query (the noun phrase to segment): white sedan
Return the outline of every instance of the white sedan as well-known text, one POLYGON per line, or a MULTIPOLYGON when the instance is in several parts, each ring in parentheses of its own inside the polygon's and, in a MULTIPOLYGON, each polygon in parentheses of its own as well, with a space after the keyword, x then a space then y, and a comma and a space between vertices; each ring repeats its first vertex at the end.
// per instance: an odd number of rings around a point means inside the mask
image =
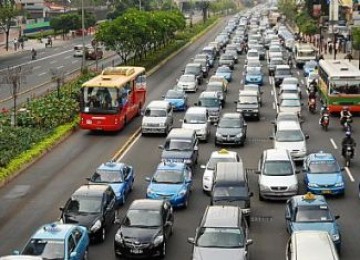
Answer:
POLYGON ((197 83, 196 76, 191 74, 183 74, 177 81, 177 86, 176 88, 186 92, 196 92, 197 90, 197 83))

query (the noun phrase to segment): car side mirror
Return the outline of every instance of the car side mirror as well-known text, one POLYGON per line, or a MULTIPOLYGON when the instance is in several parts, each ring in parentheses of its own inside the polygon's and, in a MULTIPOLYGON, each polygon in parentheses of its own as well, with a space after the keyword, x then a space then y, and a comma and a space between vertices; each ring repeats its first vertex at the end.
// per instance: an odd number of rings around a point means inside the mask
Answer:
POLYGON ((291 216, 287 213, 285 217, 286 220, 291 220, 291 216))
POLYGON ((198 150, 198 146, 196 146, 198 145, 194 146, 194 150, 197 151, 198 150))
POLYGON ((276 124, 276 120, 272 120, 271 123, 271 124, 275 125, 276 124))
POLYGON ((70 259, 76 259, 77 257, 77 252, 71 252, 70 257, 70 259))
POLYGON ((195 238, 191 237, 188 237, 187 241, 189 242, 187 243, 194 244, 195 244, 195 238))
POLYGON ((65 210, 63 209, 65 208, 61 207, 58 209, 63 212, 65 210))
POLYGON ((343 167, 339 169, 342 171, 344 171, 346 169, 343 167))
POLYGON ((308 138, 309 140, 309 135, 307 133, 305 136, 306 141, 308 138))
POLYGON ((198 102, 196 102, 195 101, 194 106, 198 106, 198 102))
POLYGON ((249 197, 253 197, 254 195, 254 193, 253 192, 249 192, 249 197))
POLYGON ((162 95, 163 100, 165 97, 165 95, 162 95))
POLYGON ((261 173, 260 170, 256 170, 255 173, 256 174, 260 174, 261 173))
POLYGON ((179 78, 178 79, 177 77, 176 82, 179 82, 179 78))
POLYGON ((295 170, 295 173, 298 174, 300 173, 300 170, 295 170))
POLYGON ((271 140, 274 140, 274 136, 269 136, 270 141, 271 140))
POLYGON ((91 178, 90 177, 86 177, 86 180, 90 182, 91 182, 91 178))
POLYGON ((164 149, 164 146, 163 145, 159 145, 158 148, 162 150, 164 149))
POLYGON ((214 126, 217 126, 219 124, 216 122, 214 122, 214 126))
POLYGON ((237 102, 239 101, 234 101, 235 104, 239 103, 237 102))
POLYGON ((149 177, 145 177, 145 180, 148 182, 152 181, 151 180, 151 178, 149 177))
POLYGON ((185 181, 187 185, 188 184, 192 182, 192 179, 191 178, 187 178, 185 181))
POLYGON ((341 217, 338 215, 337 215, 333 218, 338 219, 341 217))
POLYGON ((250 245, 253 244, 253 240, 251 239, 247 239, 246 244, 246 245, 250 245))

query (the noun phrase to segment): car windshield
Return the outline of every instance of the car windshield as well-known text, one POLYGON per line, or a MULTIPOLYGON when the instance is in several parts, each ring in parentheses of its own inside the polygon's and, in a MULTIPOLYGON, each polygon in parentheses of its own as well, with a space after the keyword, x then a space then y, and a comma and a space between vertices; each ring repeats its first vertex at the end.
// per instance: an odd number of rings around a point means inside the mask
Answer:
POLYGON ((184 93, 181 91, 169 90, 166 94, 165 98, 170 99, 183 99, 184 97, 184 93))
POLYGON ((164 109, 146 109, 144 115, 144 116, 149 117, 166 117, 166 110, 164 109))
POLYGON ((276 75, 290 75, 291 74, 289 69, 285 68, 287 69, 283 68, 285 69, 276 69, 276 75))
POLYGON ((311 205, 307 206, 299 206, 296 210, 295 221, 298 222, 332 222, 333 220, 327 205, 311 205))
POLYGON ((162 225, 161 214, 160 212, 156 210, 140 209, 132 209, 128 210, 127 214, 123 222, 123 225, 127 227, 158 227, 162 225))
POLYGON ((282 84, 297 85, 298 83, 298 79, 294 78, 286 78, 284 79, 282 84))
POLYGON ((220 105, 219 100, 216 98, 203 98, 199 100, 199 105, 203 107, 219 107, 220 105))
POLYGON ((269 50, 269 52, 281 52, 281 49, 278 47, 277 47, 273 46, 275 47, 270 47, 269 50))
POLYGON ((299 100, 297 99, 283 99, 281 102, 280 106, 283 107, 300 107, 301 105, 299 100))
POLYGON ((208 162, 206 168, 209 170, 214 170, 218 162, 236 162, 236 159, 231 157, 223 157, 215 158, 217 157, 212 157, 208 162))
POLYGON ((216 73, 231 73, 231 70, 227 67, 221 67, 217 69, 216 73))
POLYGON ((223 186, 215 185, 213 191, 213 197, 217 198, 226 197, 235 197, 240 198, 238 197, 244 198, 244 199, 248 197, 247 187, 243 184, 246 182, 239 182, 237 186, 223 186))
POLYGON ((183 183, 185 178, 183 172, 178 170, 175 170, 167 169, 165 170, 157 170, 152 180, 153 183, 172 184, 179 184, 183 183))
POLYGON ((290 161, 266 161, 264 165, 264 169, 263 173, 264 175, 273 176, 284 176, 293 175, 293 169, 292 165, 290 161))
POLYGON ((273 59, 270 61, 270 65, 282 65, 284 62, 282 60, 278 59, 273 59))
POLYGON ((165 147, 166 150, 184 151, 188 150, 192 150, 192 144, 191 140, 187 139, 176 139, 172 138, 170 141, 166 142, 165 147))
POLYGON ((181 82, 190 83, 195 82, 195 78, 194 75, 182 75, 179 80, 179 82, 181 82))
POLYGON ((247 75, 253 75, 257 76, 261 75, 261 70, 259 68, 253 67, 251 67, 247 69, 247 75))
POLYGON ((205 124, 207 121, 206 115, 204 114, 185 114, 184 123, 191 124, 205 124))
POLYGON ((216 228, 209 227, 205 228, 200 228, 195 244, 200 247, 224 248, 235 248, 244 247, 245 241, 245 237, 244 233, 242 229, 234 228, 216 228))
POLYGON ((91 179, 92 182, 101 183, 121 183, 124 181, 122 172, 119 170, 111 170, 97 169, 91 179))
POLYGON ((222 88, 221 82, 220 84, 216 83, 210 83, 212 84, 208 84, 206 88, 206 91, 221 91, 221 93, 223 89, 222 88))
POLYGON ((281 131, 279 129, 276 133, 276 141, 279 142, 299 142, 304 141, 304 138, 302 133, 301 130, 287 130, 281 131))
POLYGON ((335 160, 321 160, 317 161, 312 161, 309 165, 310 172, 314 174, 318 174, 325 173, 323 174, 330 173, 335 173, 340 171, 340 168, 338 164, 335 160))
POLYGON ((196 75, 200 73, 200 69, 199 67, 191 66, 187 66, 185 69, 184 74, 187 74, 196 75))
POLYGON ((219 123, 218 126, 218 127, 223 128, 238 128, 242 127, 241 121, 240 119, 228 118, 222 118, 219 123))
POLYGON ((239 98, 239 102, 243 104, 256 104, 258 103, 257 98, 256 96, 240 96, 239 98))
POLYGON ((234 56, 229 54, 223 54, 220 59, 225 60, 233 60, 234 58, 234 56))
POLYGON ((22 250, 22 255, 41 256, 42 259, 49 260, 61 260, 65 259, 65 255, 64 254, 65 250, 64 241, 60 240, 42 239, 31 239, 25 247, 23 251, 22 250))
POLYGON ((66 212, 69 213, 81 214, 82 213, 97 213, 101 212, 102 198, 103 197, 97 196, 99 197, 91 196, 73 196, 68 204, 66 208, 66 212))
POLYGON ((258 52, 249 51, 247 55, 249 57, 258 57, 258 52))

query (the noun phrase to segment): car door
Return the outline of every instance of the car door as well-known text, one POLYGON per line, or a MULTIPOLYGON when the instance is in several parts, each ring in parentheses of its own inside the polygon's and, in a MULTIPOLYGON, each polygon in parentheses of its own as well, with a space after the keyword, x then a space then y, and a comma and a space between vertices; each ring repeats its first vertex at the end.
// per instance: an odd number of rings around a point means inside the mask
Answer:
POLYGON ((104 204, 103 211, 104 223, 106 227, 110 227, 114 221, 115 217, 115 195, 112 189, 110 188, 109 190, 108 188, 104 195, 104 204))
POLYGON ((292 228, 291 224, 293 216, 293 213, 292 206, 293 208, 292 201, 290 198, 286 203, 285 216, 287 229, 290 234, 292 233, 292 228))
POLYGON ((80 260, 81 258, 81 256, 77 254, 76 247, 77 246, 73 236, 70 234, 66 239, 66 251, 67 259, 74 260, 80 260))
POLYGON ((75 228, 72 230, 72 234, 71 234, 75 243, 76 260, 77 259, 84 259, 85 251, 87 250, 87 246, 83 240, 83 233, 79 228, 75 228))
POLYGON ((198 140, 195 134, 194 133, 193 142, 193 156, 192 161, 194 165, 196 164, 198 156, 198 140))
POLYGON ((171 213, 171 206, 168 202, 164 202, 163 206, 162 215, 163 213, 164 227, 164 233, 166 240, 170 237, 172 231, 173 225, 173 221, 171 213))
POLYGON ((186 186, 188 191, 190 191, 192 187, 192 172, 190 168, 186 166, 185 167, 184 171, 186 186))

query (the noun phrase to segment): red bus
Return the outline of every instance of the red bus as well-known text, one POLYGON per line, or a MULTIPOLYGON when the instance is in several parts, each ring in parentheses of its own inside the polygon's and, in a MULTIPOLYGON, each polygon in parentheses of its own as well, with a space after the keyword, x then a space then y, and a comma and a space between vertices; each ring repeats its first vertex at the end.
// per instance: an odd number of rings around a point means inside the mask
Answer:
POLYGON ((101 74, 91 79, 83 84, 81 89, 80 108, 80 127, 83 129, 109 131, 117 131, 123 128, 134 117, 141 114, 141 109, 145 102, 146 94, 146 81, 145 68, 139 67, 122 66, 120 67, 109 67, 104 69, 101 74))

